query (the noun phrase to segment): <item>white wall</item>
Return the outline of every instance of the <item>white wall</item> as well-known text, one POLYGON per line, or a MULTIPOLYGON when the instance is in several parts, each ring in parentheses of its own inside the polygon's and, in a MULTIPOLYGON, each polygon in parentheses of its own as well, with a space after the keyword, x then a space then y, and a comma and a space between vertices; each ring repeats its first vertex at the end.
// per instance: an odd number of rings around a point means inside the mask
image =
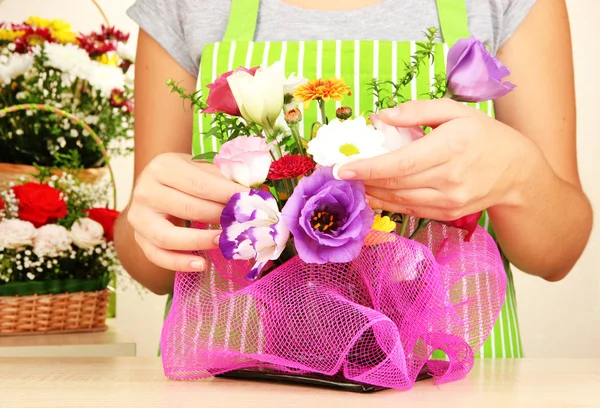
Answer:
MULTIPOLYGON (((533 277, 517 272, 516 277, 519 313, 526 356, 600 357, 600 232, 600 228, 596 228, 589 246, 576 268, 565 281, 555 284, 550 284, 533 277)), ((597 97, 600 93, 597 76, 597 68, 600 64, 597 55, 600 51, 596 38, 588 33, 596 26, 596 20, 600 13, 600 2, 596 0, 567 0, 571 17, 575 59, 579 127, 578 132, 581 174, 584 186, 595 207, 596 213, 600 214, 600 184, 596 181, 600 173, 597 157, 600 153, 600 133, 596 127, 597 97)), ((133 290, 126 290, 118 295, 117 325, 137 341, 139 355, 155 355, 161 328, 164 299, 150 294, 140 296, 133 290)), ((72 22, 74 28, 86 31, 98 27, 103 21, 91 2, 82 0, 0 0, 0 20, 19 21, 32 14, 47 18, 62 18, 72 22)), ((132 44, 135 44, 137 26, 123 13, 134 0, 99 0, 111 22, 123 30, 132 32, 132 44)), ((114 161, 120 194, 119 204, 121 209, 126 202, 132 183, 132 159, 114 161)))

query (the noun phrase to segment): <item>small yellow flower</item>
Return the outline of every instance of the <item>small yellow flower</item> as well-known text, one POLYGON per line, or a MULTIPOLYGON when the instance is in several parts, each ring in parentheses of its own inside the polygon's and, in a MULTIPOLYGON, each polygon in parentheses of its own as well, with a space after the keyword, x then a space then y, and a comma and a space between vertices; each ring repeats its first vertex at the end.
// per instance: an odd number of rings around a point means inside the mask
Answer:
POLYGON ((27 24, 35 27, 42 28, 48 28, 52 25, 52 21, 36 16, 31 16, 24 22, 27 24))
POLYGON ((311 80, 304 84, 297 87, 294 93, 294 97, 298 100, 304 102, 304 106, 307 108, 311 101, 316 100, 326 100, 333 99, 337 101, 342 101, 344 95, 351 95, 350 87, 346 85, 343 79, 334 78, 332 79, 317 79, 311 80))
POLYGON ((375 230, 385 232, 393 232, 396 227, 396 223, 393 221, 387 216, 382 217, 380 214, 376 214, 374 218, 374 222, 371 230, 375 230))
POLYGON ((39 28, 45 28, 49 29, 51 37, 59 42, 63 44, 76 42, 76 34, 72 30, 70 24, 62 20, 49 20, 41 18, 42 17, 32 16, 26 20, 26 24, 39 28))
POLYGON ((102 54, 102 55, 96 58, 96 60, 102 64, 107 65, 114 66, 118 66, 118 59, 116 55, 108 56, 108 54, 102 54))
POLYGON ((18 38, 20 38, 25 35, 25 31, 17 31, 6 29, 0 29, 0 40, 5 41, 11 41, 11 42, 18 38))
POLYGON ((76 37, 74 32, 66 30, 62 30, 60 31, 53 31, 51 32, 51 36, 55 39, 61 44, 74 43, 76 42, 76 37))

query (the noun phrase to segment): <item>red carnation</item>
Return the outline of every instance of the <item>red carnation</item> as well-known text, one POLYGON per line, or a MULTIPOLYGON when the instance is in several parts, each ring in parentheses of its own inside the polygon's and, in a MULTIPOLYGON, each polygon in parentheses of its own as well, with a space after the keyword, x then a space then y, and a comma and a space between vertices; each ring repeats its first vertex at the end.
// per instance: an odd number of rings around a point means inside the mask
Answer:
POLYGON ((272 163, 269 170, 268 179, 274 180, 294 178, 307 175, 315 169, 315 162, 310 158, 298 155, 286 155, 272 163))
POLYGON ((47 184, 39 184, 30 182, 25 184, 13 187, 12 189, 19 202, 18 216, 22 220, 31 222, 37 228, 47 224, 56 222, 59 219, 63 218, 68 214, 66 202, 64 200, 61 191, 52 187, 47 184))
POLYGON ((210 90, 206 103, 208 107, 202 111, 205 113, 225 113, 234 116, 241 116, 240 110, 229 85, 227 78, 235 72, 241 71, 246 72, 254 76, 259 67, 254 67, 249 70, 243 67, 241 67, 236 70, 227 72, 218 77, 212 84, 206 85, 210 90))
POLYGON ((467 234, 464 239, 468 242, 472 236, 478 226, 478 222, 483 212, 477 212, 479 213, 472 214, 465 216, 453 221, 442 222, 442 224, 461 229, 467 231, 467 234))
POLYGON ((103 227, 104 231, 104 237, 108 242, 113 241, 114 237, 114 225, 116 220, 120 212, 106 208, 94 208, 89 210, 88 211, 88 217, 93 220, 99 223, 103 227))

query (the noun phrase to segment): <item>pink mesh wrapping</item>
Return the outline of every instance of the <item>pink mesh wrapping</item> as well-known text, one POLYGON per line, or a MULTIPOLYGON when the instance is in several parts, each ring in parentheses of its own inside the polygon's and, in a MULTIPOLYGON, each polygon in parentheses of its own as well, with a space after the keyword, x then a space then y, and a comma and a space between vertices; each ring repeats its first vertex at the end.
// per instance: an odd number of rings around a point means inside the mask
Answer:
POLYGON ((204 378, 237 369, 264 368, 295 374, 316 373, 329 376, 342 375, 349 380, 396 389, 410 389, 424 365, 438 383, 460 379, 467 375, 474 363, 473 349, 479 349, 491 331, 501 309, 506 289, 506 276, 496 244, 488 233, 479 228, 468 243, 463 241, 464 232, 433 223, 417 237, 422 243, 408 240, 391 234, 371 232, 360 256, 348 264, 307 265, 295 257, 252 284, 243 279, 250 266, 245 262, 224 260, 219 251, 203 253, 212 263, 210 271, 202 273, 177 273, 173 303, 162 333, 161 344, 165 374, 170 378, 184 380, 204 378), (432 353, 438 348, 447 354, 447 360, 431 360, 432 353))

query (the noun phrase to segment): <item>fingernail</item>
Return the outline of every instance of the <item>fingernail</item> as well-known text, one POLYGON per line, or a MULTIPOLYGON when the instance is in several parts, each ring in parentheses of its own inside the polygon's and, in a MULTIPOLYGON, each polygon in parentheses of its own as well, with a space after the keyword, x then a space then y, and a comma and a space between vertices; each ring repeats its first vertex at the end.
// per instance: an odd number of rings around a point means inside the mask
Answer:
POLYGON ((213 241, 215 245, 219 245, 220 241, 220 234, 216 236, 213 241))
POLYGON ((344 180, 348 180, 353 179, 358 175, 355 172, 346 170, 347 171, 342 171, 339 175, 340 179, 344 180))
POLYGON ((397 108, 391 108, 382 110, 381 113, 385 115, 389 118, 394 119, 398 119, 402 114, 400 109, 396 107, 397 108))
POLYGON ((190 262, 190 268, 194 270, 201 271, 205 269, 205 262, 203 261, 198 260, 190 262))

